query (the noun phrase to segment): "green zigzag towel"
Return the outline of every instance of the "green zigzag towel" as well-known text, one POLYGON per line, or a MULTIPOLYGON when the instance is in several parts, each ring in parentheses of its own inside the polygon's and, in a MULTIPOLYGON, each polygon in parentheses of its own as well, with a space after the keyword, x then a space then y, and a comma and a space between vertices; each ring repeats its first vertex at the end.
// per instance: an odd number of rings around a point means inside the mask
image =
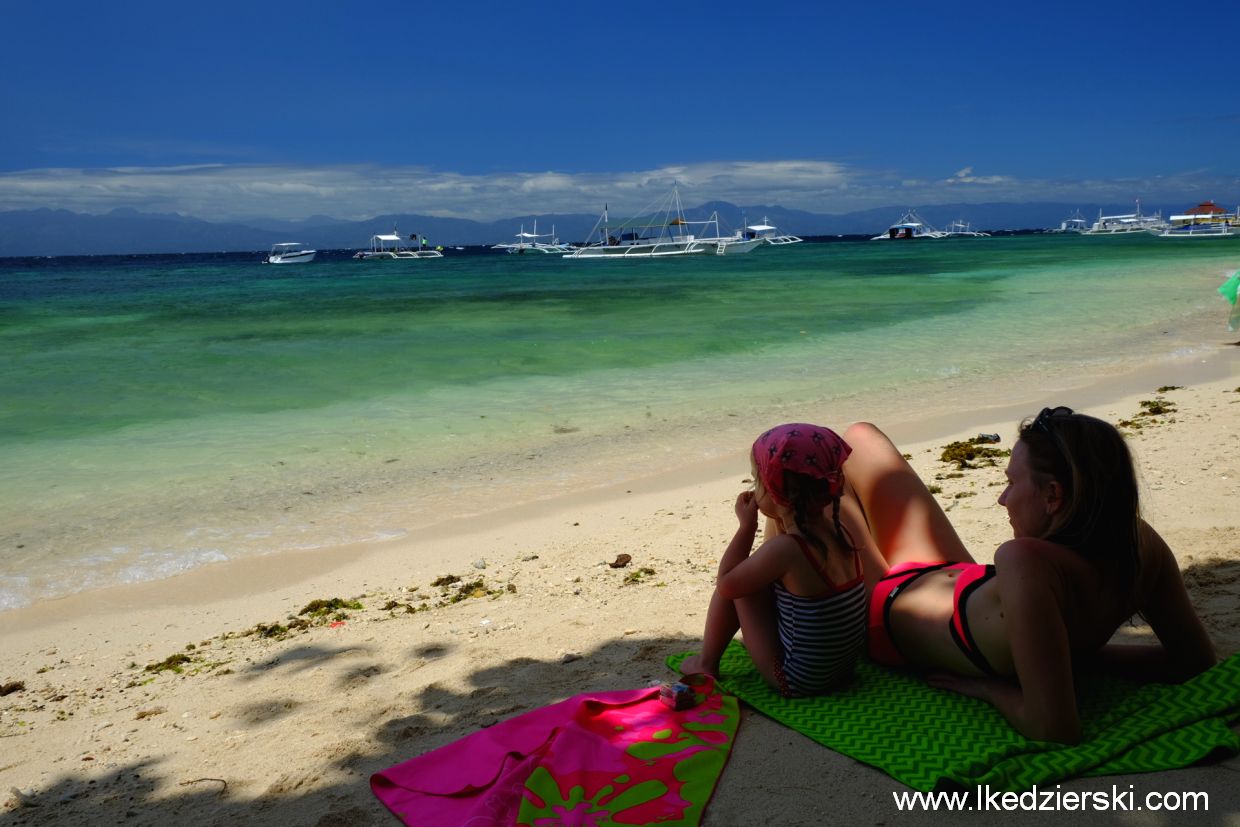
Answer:
MULTIPOLYGON (((740 642, 732 642, 721 661, 721 685, 760 712, 830 748, 875 767, 914 789, 928 791, 944 786, 989 784, 991 790, 1021 791, 1069 777, 1157 771, 1187 766, 1216 751, 1240 752, 1240 736, 1227 725, 1240 714, 1240 655, 1236 655, 1182 685, 1139 685, 1101 676, 1084 681, 1078 691, 1084 730, 1084 741, 1076 747, 1028 740, 1012 729, 995 709, 983 701, 936 689, 910 674, 860 662, 853 682, 833 695, 811 698, 785 699, 763 681, 740 642)), ((668 665, 675 669, 687 654, 668 657, 668 665)))

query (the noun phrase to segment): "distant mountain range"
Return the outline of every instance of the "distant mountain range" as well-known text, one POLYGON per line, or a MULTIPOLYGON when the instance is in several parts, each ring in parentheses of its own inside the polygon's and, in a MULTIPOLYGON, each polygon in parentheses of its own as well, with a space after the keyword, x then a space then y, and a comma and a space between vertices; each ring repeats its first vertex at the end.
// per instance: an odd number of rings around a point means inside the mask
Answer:
MULTIPOLYGON (((418 232, 434 245, 487 245, 510 241, 521 227, 532 232, 536 218, 540 232, 554 231, 563 242, 584 241, 598 220, 598 215, 572 214, 522 215, 486 222, 411 214, 380 215, 363 221, 344 221, 320 215, 299 221, 264 219, 219 223, 177 214, 145 213, 121 207, 101 216, 45 209, 0 212, 0 257, 33 256, 264 251, 277 241, 300 241, 318 249, 348 249, 368 247, 370 236, 398 229, 403 236, 418 232)), ((820 214, 765 205, 740 206, 716 200, 685 211, 687 220, 702 220, 717 210, 725 232, 765 219, 786 232, 804 236, 878 234, 900 218, 906 208, 895 206, 841 214, 820 214)), ((1055 227, 1077 209, 1089 220, 1101 210, 1107 214, 1132 212, 1132 205, 1048 203, 987 203, 983 204, 948 204, 916 208, 924 221, 941 228, 956 220, 969 222, 973 229, 1008 230, 1055 227)), ((1183 209, 1185 205, 1162 207, 1164 216, 1183 209)), ((1159 208, 1147 204, 1146 213, 1159 208)))

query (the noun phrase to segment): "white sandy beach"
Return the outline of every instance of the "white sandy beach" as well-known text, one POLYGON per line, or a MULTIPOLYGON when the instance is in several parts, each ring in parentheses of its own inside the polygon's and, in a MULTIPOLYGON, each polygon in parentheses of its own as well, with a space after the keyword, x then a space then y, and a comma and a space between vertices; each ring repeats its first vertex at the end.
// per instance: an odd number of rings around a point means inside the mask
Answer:
MULTIPOLYGON (((744 443, 718 460, 669 476, 627 482, 439 525, 399 540, 341 549, 270 556, 211 567, 171 580, 73 596, 0 615, 0 746, 0 783, 10 824, 396 824, 369 791, 368 775, 518 713, 585 691, 641 687, 669 677, 663 658, 696 647, 719 555, 734 529, 731 501, 749 475, 744 443), (253 632, 258 625, 286 627, 311 600, 338 598, 361 603, 299 628, 253 632), (175 655, 189 658, 174 671, 146 669, 175 655), (633 558, 625 569, 607 566, 621 552, 633 558), (457 602, 450 599, 472 580, 481 582, 457 602), (448 574, 462 579, 447 587, 431 585, 448 574)), ((1175 549, 1192 597, 1222 657, 1240 651, 1240 433, 1240 348, 1223 346, 1207 367, 1188 362, 1093 383, 1088 389, 1047 399, 1033 387, 1024 399, 961 398, 954 414, 916 423, 885 423, 879 410, 868 417, 889 430, 927 482, 941 487, 940 497, 969 548, 984 561, 1010 533, 1004 512, 996 504, 1003 468, 980 468, 957 475, 937 458, 943 444, 985 432, 998 432, 1010 447, 1017 421, 1046 404, 1068 404, 1111 421, 1145 420, 1129 437, 1144 485, 1144 513, 1175 549), (1141 402, 1160 396, 1175 404, 1171 414, 1141 418, 1141 402)), ((705 825, 854 823, 888 824, 899 818, 890 796, 902 784, 747 711, 733 755, 705 817, 705 825)), ((1139 790, 1205 791, 1210 795, 1209 823, 1240 823, 1239 758, 1170 773, 1066 782, 1065 790, 1132 784, 1139 790)), ((1146 813, 1103 823, 1166 824, 1146 813)), ((842 427, 821 411, 805 411, 804 418, 842 427)))

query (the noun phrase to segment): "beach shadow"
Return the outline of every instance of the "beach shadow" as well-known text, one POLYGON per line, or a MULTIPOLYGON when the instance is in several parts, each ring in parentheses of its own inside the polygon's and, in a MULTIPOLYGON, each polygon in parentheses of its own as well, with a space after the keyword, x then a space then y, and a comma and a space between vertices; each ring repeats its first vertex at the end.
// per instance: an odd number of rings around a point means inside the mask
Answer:
POLYGON ((413 659, 419 658, 429 660, 443 657, 451 653, 455 647, 438 643, 436 644, 428 644, 416 647, 411 652, 413 659))
POLYGON ((390 671, 377 664, 370 664, 364 666, 360 666, 345 673, 338 681, 338 687, 345 691, 355 688, 368 682, 378 676, 390 671))
POLYGON ((24 794, 19 804, 11 792, 6 811, 0 811, 0 823, 6 827, 33 827, 52 824, 62 827, 85 827, 104 824, 146 826, 175 824, 220 825, 277 823, 334 827, 394 824, 398 823, 370 793, 365 779, 318 788, 308 793, 264 793, 256 799, 252 797, 254 783, 230 778, 160 776, 155 763, 139 762, 125 765, 88 780, 67 773, 36 793, 24 794))
POLYGON ((296 699, 288 698, 284 699, 269 699, 243 705, 230 712, 231 716, 247 726, 260 726, 293 713, 301 704, 296 699))
MULTIPOLYGON (((235 777, 225 768, 204 769, 191 777, 163 769, 154 761, 132 762, 99 775, 93 768, 72 769, 39 789, 24 791, 21 804, 11 795, 6 810, 0 812, 0 825, 162 825, 170 823, 221 825, 266 823, 301 824, 325 827, 398 823, 369 791, 369 775, 517 714, 584 692, 640 688, 675 676, 662 662, 668 655, 696 648, 695 638, 634 639, 622 638, 606 642, 568 663, 520 657, 475 670, 464 677, 463 688, 454 690, 430 683, 407 696, 419 713, 378 718, 369 732, 360 732, 357 740, 338 743, 312 766, 289 767, 274 777, 254 778, 235 777), (315 781, 329 768, 346 775, 347 780, 323 786, 315 781)), ((309 714, 308 706, 290 697, 264 699, 225 712, 245 725, 257 729, 289 714, 309 714)), ((281 656, 277 665, 317 662, 352 650, 299 647, 281 656)), ((375 664, 350 671, 340 681, 400 681, 399 675, 375 664)))
POLYGON ((1205 625, 1219 655, 1223 658, 1240 651, 1240 559, 1221 557, 1212 557, 1195 562, 1183 569, 1182 576, 1191 601, 1198 615, 1205 625))
POLYGON ((293 673, 305 671, 321 665, 339 657, 354 654, 362 655, 370 653, 370 648, 362 646, 334 647, 310 646, 303 645, 284 651, 273 657, 236 671, 241 680, 254 680, 276 669, 284 669, 293 673))

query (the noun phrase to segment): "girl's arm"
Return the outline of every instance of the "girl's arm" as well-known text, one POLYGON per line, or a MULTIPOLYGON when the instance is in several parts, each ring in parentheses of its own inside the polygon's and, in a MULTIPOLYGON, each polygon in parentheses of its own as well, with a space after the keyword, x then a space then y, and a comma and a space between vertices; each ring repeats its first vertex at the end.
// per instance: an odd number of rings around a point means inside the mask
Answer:
POLYGON ((782 552, 786 543, 795 546, 795 541, 785 535, 779 535, 767 541, 754 553, 750 555, 757 529, 758 511, 754 492, 746 491, 739 495, 736 502, 736 512, 740 525, 720 561, 716 589, 722 597, 733 600, 756 592, 783 576, 789 566, 782 552))

